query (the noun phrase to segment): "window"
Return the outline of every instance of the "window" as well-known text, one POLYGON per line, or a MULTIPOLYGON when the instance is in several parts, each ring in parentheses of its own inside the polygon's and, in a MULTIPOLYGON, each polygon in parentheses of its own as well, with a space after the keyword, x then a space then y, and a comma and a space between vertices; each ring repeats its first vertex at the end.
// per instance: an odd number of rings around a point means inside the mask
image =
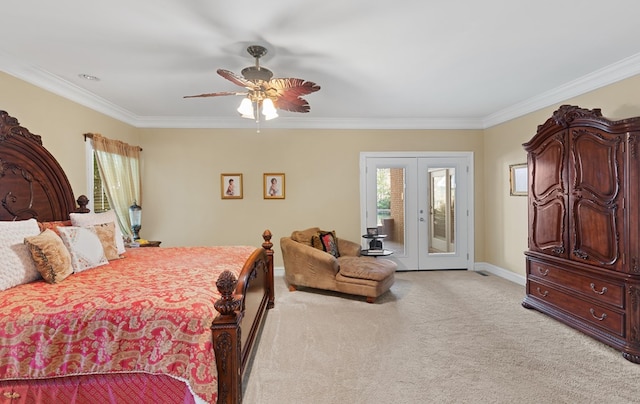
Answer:
POLYGON ((92 199, 93 203, 93 207, 92 211, 98 213, 110 210, 110 204, 103 186, 103 182, 99 172, 97 161, 95 157, 95 154, 92 150, 93 181, 93 194, 92 199))
POLYGON ((129 215, 129 207, 134 203, 141 205, 140 190, 140 147, 130 145, 118 140, 107 139, 100 134, 85 134, 86 146, 87 186, 90 202, 90 208, 97 213, 112 209, 116 215, 119 227, 124 234, 131 234, 131 227, 129 215))

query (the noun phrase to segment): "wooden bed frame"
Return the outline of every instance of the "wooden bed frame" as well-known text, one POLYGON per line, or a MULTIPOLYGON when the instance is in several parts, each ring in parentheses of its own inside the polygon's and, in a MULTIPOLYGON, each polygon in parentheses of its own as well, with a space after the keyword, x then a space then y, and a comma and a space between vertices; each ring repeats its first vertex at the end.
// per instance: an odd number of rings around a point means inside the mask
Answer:
MULTIPOLYGON (((267 310, 274 307, 273 264, 273 254, 270 230, 263 232, 264 241, 245 264, 238 279, 230 272, 222 273, 216 284, 222 298, 214 304, 219 313, 211 326, 218 376, 218 403, 240 403, 242 399, 242 382, 267 310)), ((4 111, 0 111, 0 221, 35 219, 41 222, 69 220, 69 212, 87 213, 88 199, 83 195, 75 200, 68 178, 57 161, 43 146, 41 138, 20 125, 17 119, 10 116, 4 111)))

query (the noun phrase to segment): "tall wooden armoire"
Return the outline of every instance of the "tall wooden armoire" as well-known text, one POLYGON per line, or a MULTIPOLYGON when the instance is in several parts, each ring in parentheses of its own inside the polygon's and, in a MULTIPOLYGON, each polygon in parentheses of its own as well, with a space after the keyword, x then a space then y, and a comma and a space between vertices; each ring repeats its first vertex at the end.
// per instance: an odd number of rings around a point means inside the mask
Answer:
POLYGON ((525 254, 527 275, 526 296, 522 304, 527 308, 534 308, 621 351, 625 359, 640 364, 640 117, 614 121, 603 118, 599 109, 588 110, 564 104, 544 124, 540 125, 534 137, 523 145, 528 154, 528 250, 525 254))

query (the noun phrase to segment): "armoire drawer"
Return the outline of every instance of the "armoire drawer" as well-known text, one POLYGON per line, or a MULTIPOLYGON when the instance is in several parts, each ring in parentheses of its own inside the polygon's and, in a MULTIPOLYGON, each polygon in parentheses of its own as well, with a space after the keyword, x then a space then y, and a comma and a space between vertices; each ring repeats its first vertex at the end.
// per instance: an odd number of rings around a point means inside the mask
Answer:
POLYGON ((529 263, 528 269, 530 278, 546 281, 566 288, 606 304, 611 304, 621 308, 624 308, 624 283, 620 282, 610 281, 571 272, 550 264, 531 260, 529 263))
POLYGON ((615 311, 611 308, 595 304, 581 299, 575 295, 568 294, 547 285, 530 280, 528 285, 529 289, 529 295, 570 313, 572 315, 622 337, 624 336, 625 322, 624 314, 615 311))

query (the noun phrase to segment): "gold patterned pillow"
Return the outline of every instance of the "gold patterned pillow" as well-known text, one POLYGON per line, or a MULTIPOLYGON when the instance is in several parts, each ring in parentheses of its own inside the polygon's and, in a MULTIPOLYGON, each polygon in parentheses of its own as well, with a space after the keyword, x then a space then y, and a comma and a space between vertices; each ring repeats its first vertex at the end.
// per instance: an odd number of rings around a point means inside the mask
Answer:
POLYGON ((24 241, 30 252, 37 269, 46 282, 54 284, 60 282, 73 273, 73 268, 71 262, 71 257, 61 238, 52 229, 46 229, 38 235, 24 238, 24 241))
POLYGON ((107 223, 97 224, 93 226, 103 247, 105 255, 108 260, 112 260, 122 258, 118 253, 117 248, 115 241, 115 224, 116 223, 112 222, 107 223))

